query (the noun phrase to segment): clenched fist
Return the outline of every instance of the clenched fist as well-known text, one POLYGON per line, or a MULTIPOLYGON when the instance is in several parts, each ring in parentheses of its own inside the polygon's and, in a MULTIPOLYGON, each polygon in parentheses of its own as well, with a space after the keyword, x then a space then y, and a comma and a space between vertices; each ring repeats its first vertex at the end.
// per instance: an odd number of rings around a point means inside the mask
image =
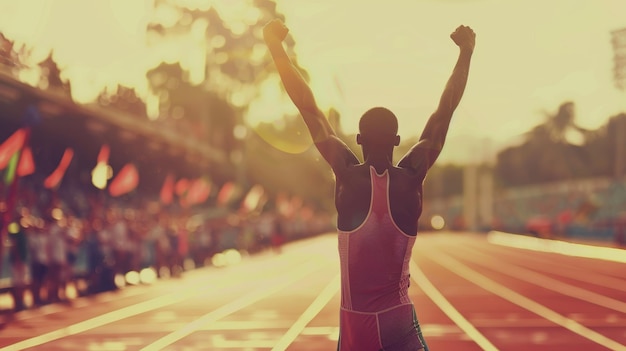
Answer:
POLYGON ((450 36, 454 43, 462 49, 467 49, 473 51, 475 44, 475 34, 473 30, 468 26, 460 25, 450 36))
POLYGON ((264 39, 267 43, 276 41, 282 42, 288 34, 289 30, 282 21, 278 19, 274 19, 269 22, 264 26, 263 31, 264 39))

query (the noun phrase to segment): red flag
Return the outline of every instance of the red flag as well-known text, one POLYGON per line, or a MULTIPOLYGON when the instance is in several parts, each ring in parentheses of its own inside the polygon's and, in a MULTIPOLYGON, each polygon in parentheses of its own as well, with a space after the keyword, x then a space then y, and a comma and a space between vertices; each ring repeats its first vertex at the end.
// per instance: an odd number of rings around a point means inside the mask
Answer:
POLYGON ((166 177, 160 192, 160 198, 163 204, 169 204, 173 201, 174 183, 174 179, 173 175, 169 174, 166 177))
POLYGON ((106 144, 105 144, 101 146, 97 159, 97 163, 101 163, 108 164, 108 161, 110 153, 110 147, 106 144))
POLYGON ((178 180, 175 185, 175 193, 180 196, 184 195, 187 190, 189 189, 190 183, 188 179, 183 178, 183 179, 178 180))
POLYGON ((17 175, 21 177, 29 175, 35 172, 35 165, 33 159, 32 152, 30 147, 25 147, 22 151, 19 162, 17 168, 17 175))
POLYGON ((138 172, 136 168, 133 164, 129 163, 123 167, 115 178, 114 178, 109 187, 109 191, 110 195, 116 197, 130 192, 136 188, 138 184, 139 180, 139 176, 138 172))
POLYGON ((8 164, 12 156, 18 151, 22 148, 25 142, 27 134, 27 128, 21 128, 15 132, 6 140, 0 145, 0 170, 5 168, 8 164))
MULTIPOLYGON (((28 140, 30 136, 30 128, 22 128, 11 135, 0 147, 0 153, 4 154, 0 157, 8 158, 4 165, 3 168, 6 167, 9 162, 11 163, 10 168, 5 174, 5 182, 10 186, 6 197, 6 204, 5 219, 13 215, 16 207, 18 196, 18 180, 19 176, 17 170, 21 159, 23 147, 28 144, 28 140)), ((0 232, 0 239, 5 240, 3 239, 0 232)), ((32 159, 32 153, 28 152, 31 154, 31 161, 32 159)))
POLYGON ((183 179, 178 180, 175 185, 175 192, 179 197, 179 201, 180 205, 186 208, 190 206, 191 205, 188 201, 187 197, 188 191, 191 185, 191 181, 187 179, 183 178, 183 179))
POLYGON ((44 184, 45 188, 51 189, 55 187, 59 184, 65 173, 73 157, 74 151, 70 148, 66 148, 66 149, 57 168, 45 179, 44 184))
POLYGON ((207 199, 210 194, 211 186, 205 179, 199 178, 192 182, 187 193, 186 199, 186 203, 190 205, 197 204, 201 203, 207 200, 207 199))
POLYGON ((218 194, 218 196, 217 201, 219 205, 226 205, 231 199, 231 198, 235 191, 235 184, 232 182, 228 182, 223 185, 218 194))

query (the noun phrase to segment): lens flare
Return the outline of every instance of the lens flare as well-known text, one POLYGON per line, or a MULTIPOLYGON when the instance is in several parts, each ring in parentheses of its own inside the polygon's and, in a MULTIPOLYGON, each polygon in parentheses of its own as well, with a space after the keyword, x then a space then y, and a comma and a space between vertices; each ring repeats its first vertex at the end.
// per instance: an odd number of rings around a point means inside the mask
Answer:
POLYGON ((253 128, 253 131, 262 139, 270 145, 283 152, 294 154, 301 154, 308 150, 313 144, 313 142, 307 129, 303 122, 298 123, 281 121, 267 122, 260 123, 253 128))

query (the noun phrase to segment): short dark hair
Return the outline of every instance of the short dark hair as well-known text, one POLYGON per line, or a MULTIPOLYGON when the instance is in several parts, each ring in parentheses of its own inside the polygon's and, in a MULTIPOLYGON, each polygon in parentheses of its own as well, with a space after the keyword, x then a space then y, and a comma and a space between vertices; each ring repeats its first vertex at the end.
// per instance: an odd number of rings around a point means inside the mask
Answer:
POLYGON ((389 109, 382 107, 374 107, 363 114, 359 122, 359 132, 369 138, 376 138, 374 139, 389 137, 396 137, 398 130, 398 122, 396 117, 389 109))

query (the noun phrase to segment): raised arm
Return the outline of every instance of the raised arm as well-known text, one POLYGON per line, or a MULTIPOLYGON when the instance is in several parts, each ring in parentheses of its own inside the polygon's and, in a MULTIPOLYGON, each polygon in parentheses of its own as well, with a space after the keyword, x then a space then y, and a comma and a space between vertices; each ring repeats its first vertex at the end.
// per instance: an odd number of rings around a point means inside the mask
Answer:
POLYGON ((283 46, 283 42, 288 32, 288 28, 284 25, 282 21, 276 19, 269 22, 264 28, 264 39, 270 52, 287 93, 292 101, 300 112, 310 132, 314 142, 324 141, 330 136, 335 134, 327 119, 317 106, 314 96, 310 88, 291 60, 288 56, 283 46))
POLYGON ((450 36, 460 50, 456 64, 440 99, 439 104, 435 112, 430 116, 418 142, 400 162, 399 166, 409 167, 417 170, 421 169, 424 171, 431 167, 439 155, 443 147, 449 126, 453 113, 459 104, 464 92, 468 78, 470 63, 475 44, 475 34, 471 28, 466 26, 459 26, 450 36))
POLYGON ((289 30, 282 21, 276 19, 269 22, 264 28, 264 38, 276 66, 282 82, 288 95, 301 114, 315 144, 322 155, 331 166, 336 174, 340 174, 341 168, 349 164, 358 163, 357 159, 347 146, 337 137, 329 122, 317 105, 313 93, 308 85, 288 56, 283 46, 283 42, 289 30))

